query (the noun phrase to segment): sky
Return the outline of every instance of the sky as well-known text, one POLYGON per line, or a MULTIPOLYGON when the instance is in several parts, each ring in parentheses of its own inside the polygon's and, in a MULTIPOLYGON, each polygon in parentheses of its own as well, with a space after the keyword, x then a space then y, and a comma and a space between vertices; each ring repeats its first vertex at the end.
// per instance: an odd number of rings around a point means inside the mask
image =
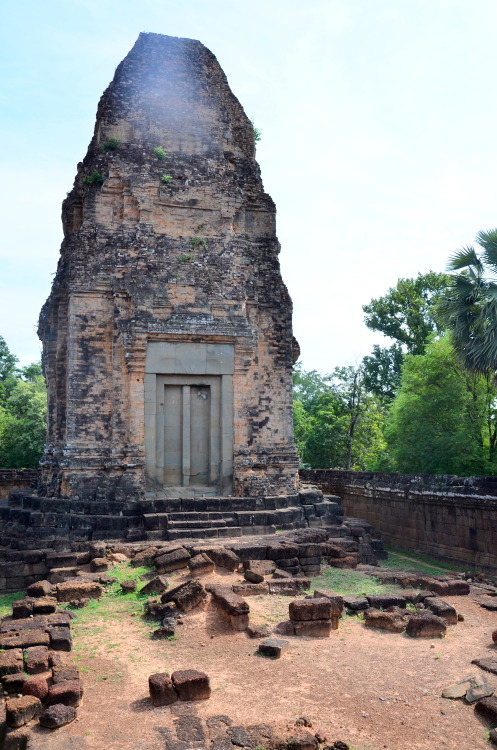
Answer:
POLYGON ((329 373, 334 367, 358 363, 376 344, 387 345, 391 342, 366 328, 362 306, 387 291, 401 277, 413 277, 428 270, 443 271, 451 253, 474 240, 477 231, 496 227, 497 98, 495 94, 497 5, 494 0, 305 0, 43 0, 19 0, 3 5, 0 19, 0 334, 23 366, 41 357, 36 328, 39 311, 49 293, 62 239, 60 208, 91 139, 98 100, 141 30, 198 39, 216 55, 234 92, 263 135, 256 149, 265 188, 276 202, 282 273, 294 302, 294 332, 300 342, 303 367, 329 373))

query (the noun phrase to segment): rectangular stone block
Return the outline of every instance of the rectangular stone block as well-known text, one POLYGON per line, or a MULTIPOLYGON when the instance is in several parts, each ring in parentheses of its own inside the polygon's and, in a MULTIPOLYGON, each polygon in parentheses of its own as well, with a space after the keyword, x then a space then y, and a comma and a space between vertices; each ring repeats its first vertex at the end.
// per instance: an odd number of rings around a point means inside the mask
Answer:
POLYGON ((291 602, 289 606, 289 617, 293 621, 329 620, 333 613, 331 601, 327 598, 316 598, 312 599, 304 599, 291 602))

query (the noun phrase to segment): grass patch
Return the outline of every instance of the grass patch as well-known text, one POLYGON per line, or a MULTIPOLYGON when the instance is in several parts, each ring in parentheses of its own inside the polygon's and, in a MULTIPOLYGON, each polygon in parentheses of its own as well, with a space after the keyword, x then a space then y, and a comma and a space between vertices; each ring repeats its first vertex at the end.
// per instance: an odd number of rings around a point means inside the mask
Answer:
POLYGON ((12 606, 13 602, 17 601, 25 597, 25 591, 20 591, 12 593, 5 594, 0 596, 0 617, 4 617, 12 614, 12 606))
POLYGON ((359 571, 348 569, 340 569, 327 566, 323 566, 322 573, 318 576, 311 579, 311 590, 318 588, 325 588, 330 589, 339 594, 346 595, 358 595, 356 596, 390 593, 398 594, 402 590, 400 586, 396 585, 383 585, 373 576, 367 575, 359 571))
POLYGON ((122 621, 129 617, 133 617, 135 622, 143 628, 145 635, 149 635, 156 627, 156 623, 143 618, 144 604, 148 597, 138 591, 127 594, 123 593, 120 584, 122 580, 137 579, 139 588, 143 587, 147 583, 139 578, 144 574, 150 572, 151 568, 147 567, 133 567, 128 563, 123 563, 114 567, 109 573, 118 580, 105 588, 103 596, 99 599, 91 599, 88 605, 82 609, 75 610, 76 618, 71 626, 74 631, 74 649, 76 653, 93 649, 96 640, 100 643, 105 643, 107 648, 115 648, 125 642, 126 634, 124 630, 122 643, 116 643, 115 634, 106 643, 107 625, 115 621, 122 621))
POLYGON ((381 567, 392 570, 400 570, 408 572, 419 572, 431 575, 443 575, 450 572, 462 572, 466 569, 463 567, 441 562, 427 556, 416 554, 390 547, 386 547, 389 555, 388 559, 381 561, 381 567))

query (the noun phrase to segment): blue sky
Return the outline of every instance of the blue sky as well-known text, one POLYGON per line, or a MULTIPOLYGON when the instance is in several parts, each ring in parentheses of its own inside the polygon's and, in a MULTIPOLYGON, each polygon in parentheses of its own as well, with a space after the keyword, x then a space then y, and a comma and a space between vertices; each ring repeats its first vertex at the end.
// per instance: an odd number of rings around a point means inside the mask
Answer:
POLYGON ((478 230, 497 227, 495 167, 497 153, 497 99, 494 93, 497 68, 497 4, 492 0, 255 0, 182 0, 46 0, 42 3, 19 0, 2 8, 0 37, 0 221, 0 333, 24 365, 39 357, 40 348, 35 332, 39 310, 49 292, 61 241, 60 207, 91 138, 98 99, 141 30, 199 39, 216 54, 234 92, 263 134, 257 152, 266 189, 277 203, 282 271, 294 302, 294 328, 301 345, 304 367, 327 372, 337 365, 353 364, 384 339, 365 328, 361 306, 405 277, 430 270, 443 270, 449 254, 473 239, 478 230))

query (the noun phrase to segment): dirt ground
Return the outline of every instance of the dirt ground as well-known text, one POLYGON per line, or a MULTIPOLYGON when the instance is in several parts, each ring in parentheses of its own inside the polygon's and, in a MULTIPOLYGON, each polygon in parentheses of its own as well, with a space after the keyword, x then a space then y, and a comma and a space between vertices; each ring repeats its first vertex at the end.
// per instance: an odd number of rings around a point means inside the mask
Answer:
MULTIPOLYGON (((138 615, 95 621, 90 629, 74 625, 74 651, 67 659, 81 669, 85 693, 77 721, 55 732, 34 728, 30 750, 160 750, 167 747, 163 731, 172 721, 171 707, 152 708, 148 700, 148 676, 152 673, 192 668, 207 672, 211 679, 212 698, 194 705, 202 719, 218 714, 228 714, 235 724, 269 723, 286 737, 291 736, 296 718, 303 716, 311 718, 313 730, 325 733, 329 745, 339 739, 359 750, 469 750, 489 747, 485 737, 486 725, 479 720, 471 706, 440 698, 443 687, 474 674, 497 684, 497 678, 470 664, 472 659, 495 653, 490 634, 497 625, 497 614, 480 608, 470 596, 445 598, 464 616, 464 621, 449 627, 445 639, 412 639, 402 635, 366 629, 359 619, 346 616, 328 639, 289 638, 291 648, 277 661, 256 656, 257 641, 232 631, 212 604, 186 615, 175 640, 151 640, 149 628, 138 615)), ((250 597, 251 623, 273 625, 288 618, 289 597, 250 597)), ((201 578, 203 584, 213 581, 233 582, 240 577, 214 574, 201 578)))

